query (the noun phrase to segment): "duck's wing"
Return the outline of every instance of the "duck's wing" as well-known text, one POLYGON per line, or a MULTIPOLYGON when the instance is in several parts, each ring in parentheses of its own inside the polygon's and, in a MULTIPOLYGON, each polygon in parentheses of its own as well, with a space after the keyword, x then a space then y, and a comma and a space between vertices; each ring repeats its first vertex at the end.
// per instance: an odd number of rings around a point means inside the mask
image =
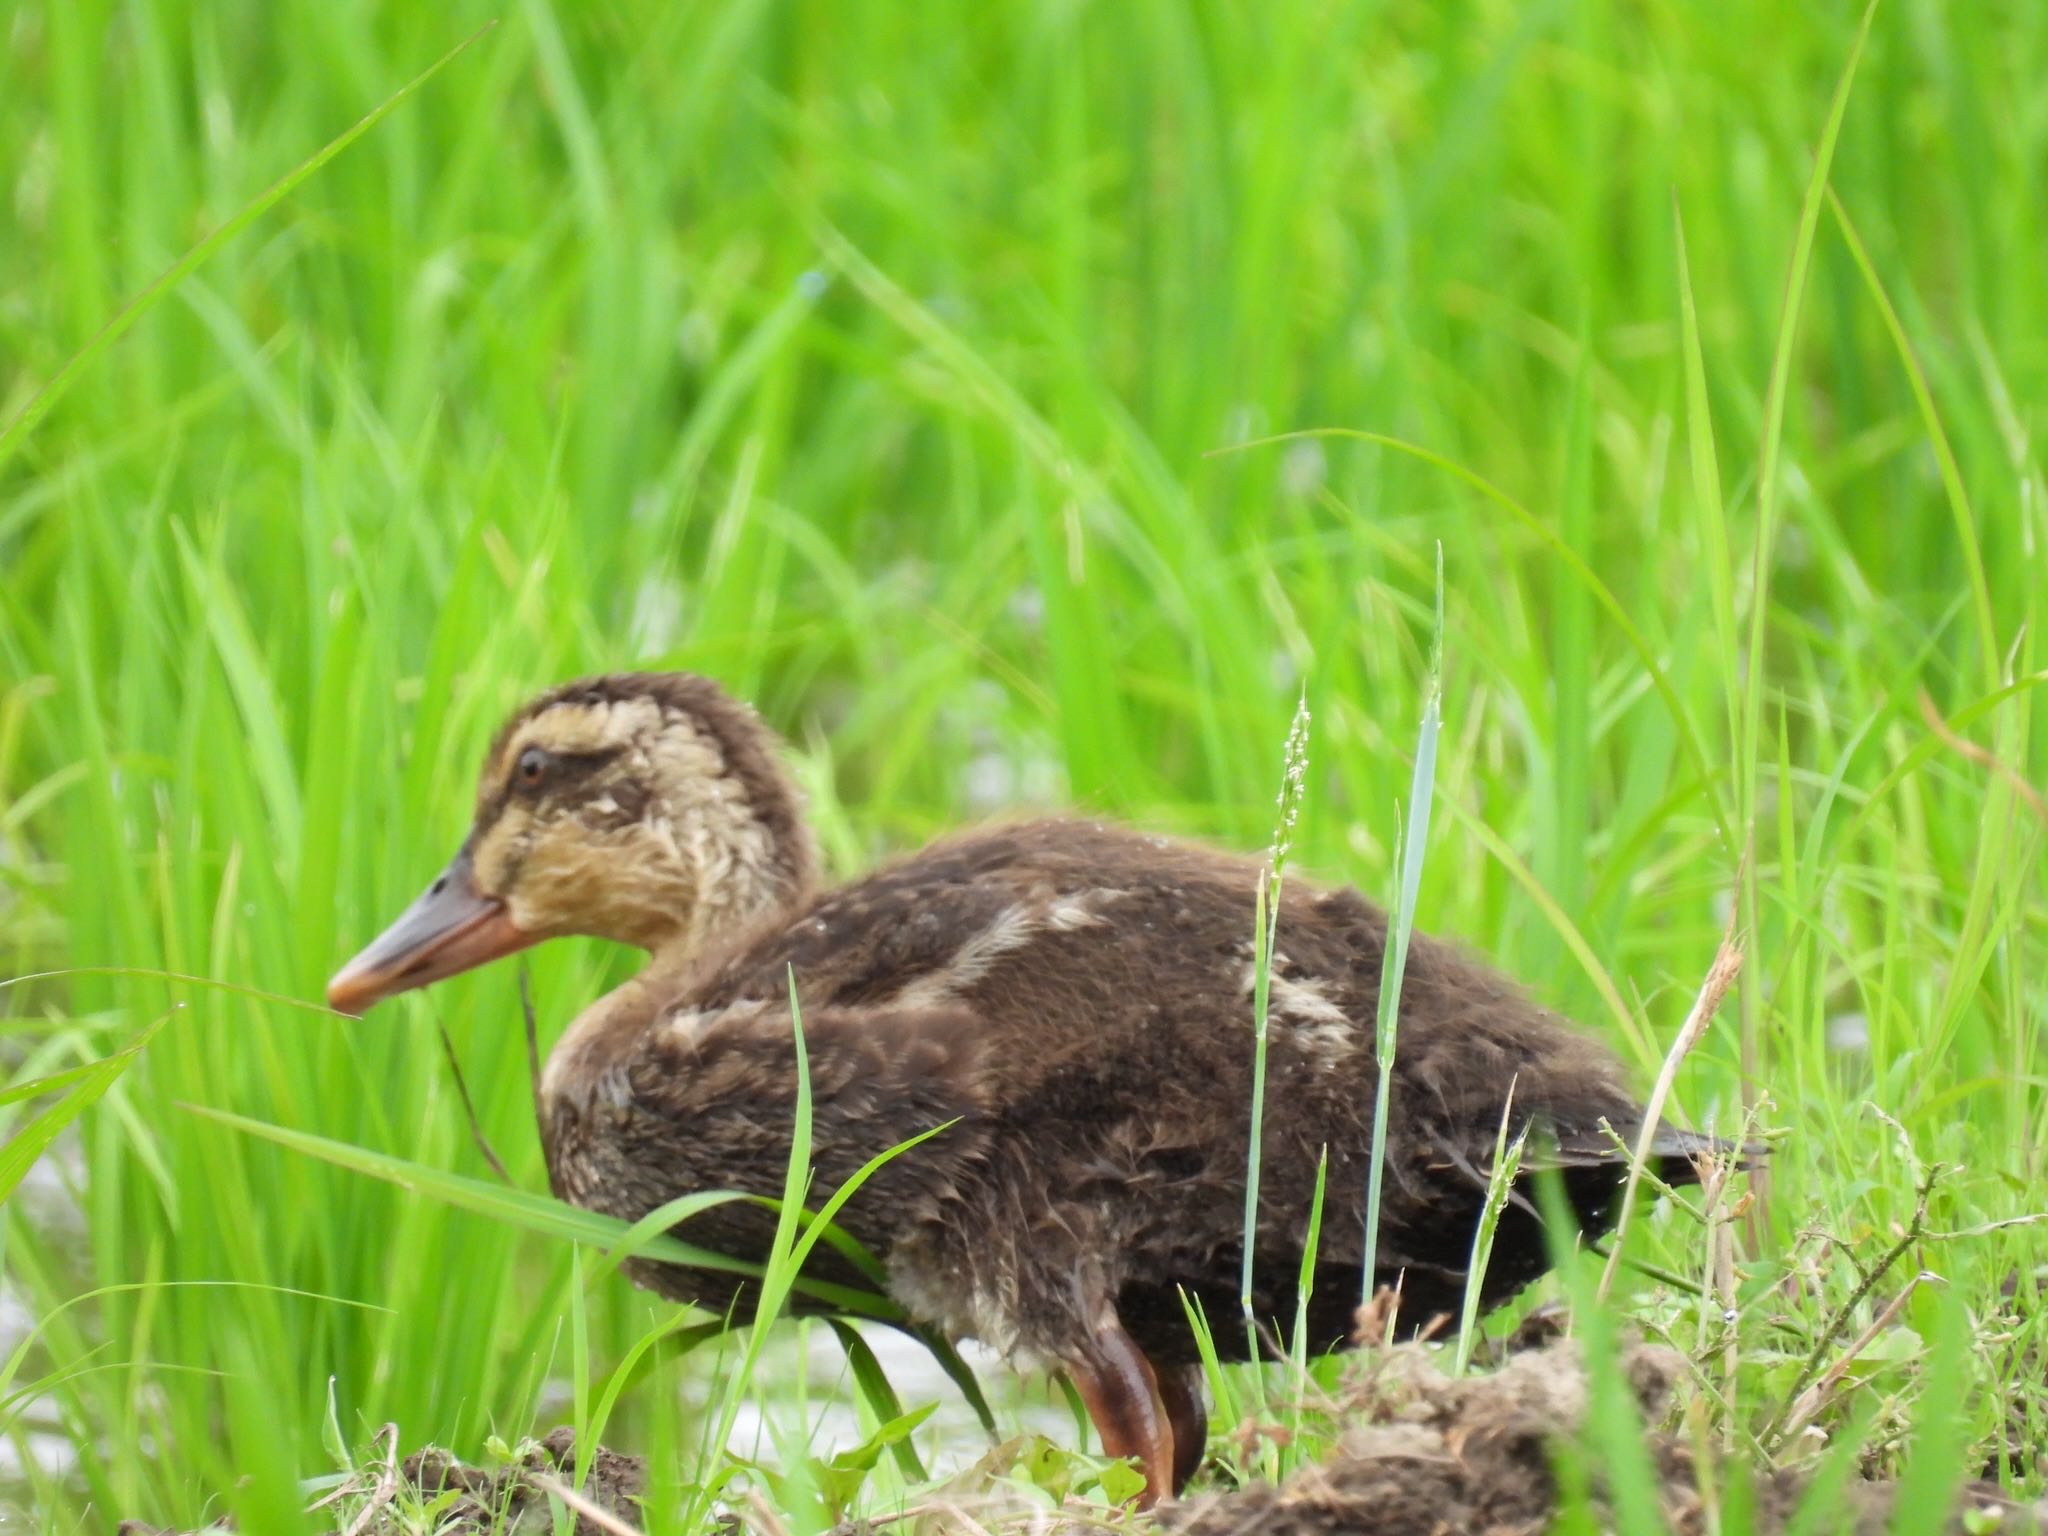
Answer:
MULTIPOLYGON (((695 1246, 752 1265, 769 1258, 778 1228, 777 1201, 786 1189, 800 1117, 807 1121, 809 1182, 802 1203, 814 1211, 858 1179, 834 1224, 867 1251, 864 1258, 831 1235, 806 1258, 793 1306, 800 1311, 861 1305, 849 1297, 887 1288, 874 1263, 956 1180, 985 1111, 984 1073, 972 1021, 956 1014, 804 1009, 800 1035, 786 999, 779 1012, 759 1004, 709 1012, 662 1001, 663 989, 631 982, 586 1013, 551 1059, 543 1097, 543 1136, 552 1187, 570 1202, 633 1222, 682 1197, 726 1194, 750 1198, 716 1198, 677 1224, 675 1235, 695 1246), (894 1157, 902 1143, 936 1132, 931 1142, 894 1157)), ((751 1284, 740 1272, 628 1260, 631 1277, 671 1297, 721 1312, 746 1306, 751 1284)))
POLYGON ((810 1149, 821 1199, 874 1158, 940 1127, 981 1120, 989 1105, 988 1073, 980 1023, 963 1008, 791 1008, 786 1000, 780 1005, 749 1002, 710 1012, 673 1006, 647 1031, 624 1072, 632 1113, 652 1155, 667 1154, 692 1168, 705 1184, 779 1196, 784 1184, 801 1098, 808 1097, 810 1149))
POLYGON ((825 1004, 862 1009, 922 995, 916 985, 954 966, 979 935, 1003 932, 1037 893, 1035 873, 1021 863, 1021 845, 991 840, 986 845, 936 846, 879 872, 818 896, 810 905, 746 936, 693 980, 692 993, 712 1006, 784 1002, 792 972, 807 1010, 825 1004))
MULTIPOLYGON (((785 1190, 800 1112, 807 1112, 812 1210, 857 1176, 865 1180, 838 1222, 877 1254, 951 1185, 982 1136, 990 1098, 981 1030, 963 1009, 801 1009, 801 1030, 787 1000, 706 1010, 663 997, 658 988, 628 986, 607 1000, 602 1018, 578 1020, 571 1044, 550 1061, 544 1121, 551 1178, 559 1195, 632 1222, 680 1196, 716 1190, 776 1200, 785 1190), (906 1156, 889 1156, 904 1143, 937 1131, 933 1140, 906 1156)), ((679 1235, 736 1257, 760 1258, 775 1227, 774 1213, 750 1201, 719 1205, 689 1220, 679 1235)))
MULTIPOLYGON (((806 907, 742 937, 692 979, 693 991, 715 1004, 780 998, 792 969, 805 1002, 863 1006, 976 992, 994 1015, 1019 975, 1069 977, 1079 963, 1126 981, 1203 966, 1211 949, 1230 957, 1229 976, 1215 979, 1229 997, 1244 963, 1235 954, 1250 941, 1255 864, 1207 849, 1084 821, 1044 820, 989 827, 941 841, 859 879, 817 895, 806 907)), ((1049 1022, 1094 1031, 1105 1021, 1069 1000, 1049 1022)))

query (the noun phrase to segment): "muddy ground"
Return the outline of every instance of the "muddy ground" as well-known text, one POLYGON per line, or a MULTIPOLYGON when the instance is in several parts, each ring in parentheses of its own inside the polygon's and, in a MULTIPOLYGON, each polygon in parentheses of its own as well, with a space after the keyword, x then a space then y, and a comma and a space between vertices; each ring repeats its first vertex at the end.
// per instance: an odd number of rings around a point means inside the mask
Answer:
MULTIPOLYGON (((1351 1376, 1340 1410, 1348 1426, 1331 1455, 1279 1485, 1202 1494, 1158 1511, 1155 1529, 1176 1536, 1534 1536, 1548 1527, 1559 1504, 1549 1447, 1558 1431, 1584 1423, 1588 1383, 1573 1345, 1561 1340, 1517 1356, 1492 1374, 1453 1379, 1441 1374, 1438 1353, 1409 1345, 1385 1352, 1351 1376)), ((550 1505, 577 1477, 574 1438, 566 1427, 529 1446, 517 1462, 489 1471, 465 1467, 436 1450, 366 1471, 337 1531, 345 1536, 524 1536, 553 1529, 550 1505), (417 1522, 417 1511, 443 1495, 428 1526, 417 1522)), ((985 1472, 969 1471, 902 1517, 844 1528, 839 1536, 940 1536, 1028 1530, 1035 1536, 1072 1536, 1104 1530, 1105 1510, 1077 1503, 1058 1513, 1023 1503, 985 1472)), ((636 1499, 645 1482, 641 1461, 600 1448, 583 1484, 575 1536, 611 1536, 638 1529, 636 1499)), ((1696 1485, 1694 1454, 1678 1436, 1659 1432, 1650 1438, 1665 1519, 1675 1536, 1704 1536, 1710 1525, 1696 1485)), ((1979 1483, 1966 1489, 1950 1529, 2048 1533, 2048 1506, 2019 1507, 1979 1483)), ((1671 1350, 1636 1345, 1622 1359, 1649 1422, 1659 1419, 1684 1366, 1671 1350)), ((1883 1483, 1852 1482, 1818 1530, 1881 1533, 1888 1523, 1893 1490, 1883 1483)), ((1758 1489, 1756 1531, 1783 1532, 1800 1508, 1809 1482, 1805 1472, 1777 1472, 1758 1489)), ((741 1511, 730 1526, 780 1536, 759 1513, 741 1511)), ((121 1536, 176 1536, 157 1527, 128 1521, 121 1536)), ((1594 1490, 1605 1528, 1614 1528, 1599 1490, 1594 1490)))
MULTIPOLYGON (((645 1486, 644 1462, 600 1447, 580 1490, 576 1490, 577 1463, 573 1429, 563 1426, 524 1448, 516 1461, 490 1471, 466 1466, 439 1449, 428 1449, 382 1468, 370 1467, 360 1473, 335 1536, 412 1536, 424 1530, 435 1536, 543 1536, 554 1531, 552 1502, 566 1487, 589 1508, 573 1521, 574 1536, 615 1536, 621 1526, 637 1532, 638 1498, 645 1486), (421 1508, 432 1512, 422 1521, 421 1508)), ((186 1533, 130 1519, 120 1524, 116 1536, 208 1536, 233 1529, 225 1523, 202 1532, 186 1533)))
MULTIPOLYGON (((1396 1348, 1355 1380, 1349 1428, 1331 1456, 1275 1487, 1259 1486, 1191 1499, 1161 1516, 1176 1536, 1330 1536, 1369 1531, 1381 1536, 1531 1536, 1548 1528, 1559 1504, 1549 1445, 1561 1426, 1578 1426, 1587 1417, 1587 1380, 1571 1343, 1561 1341, 1515 1357, 1494 1374, 1453 1380, 1440 1373, 1432 1353, 1396 1348)), ((1697 1487, 1693 1451, 1672 1433, 1649 1437, 1664 1518, 1674 1536, 1703 1536, 1711 1527, 1697 1487)), ((1657 1422, 1685 1366, 1680 1356, 1667 1349, 1639 1345, 1624 1354, 1623 1363, 1647 1421, 1657 1422)), ((1994 1486, 1966 1489, 1950 1528, 1961 1532, 1973 1517, 2002 1532, 2048 1531, 2048 1512, 2024 1509, 2002 1498, 1994 1486)), ((1882 1532, 1888 1524, 1893 1490, 1883 1483, 1852 1482, 1818 1531, 1882 1532)), ((1810 1480, 1804 1472, 1781 1472, 1757 1488, 1756 1532, 1783 1532, 1800 1508, 1810 1480)), ((1611 1511, 1597 1489, 1603 1528, 1614 1529, 1611 1511)))

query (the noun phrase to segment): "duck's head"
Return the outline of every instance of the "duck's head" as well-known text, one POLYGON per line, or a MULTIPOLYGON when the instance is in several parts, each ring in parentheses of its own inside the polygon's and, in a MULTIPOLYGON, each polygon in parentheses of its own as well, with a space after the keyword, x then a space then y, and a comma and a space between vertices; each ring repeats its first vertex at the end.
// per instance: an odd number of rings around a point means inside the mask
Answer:
POLYGON ((775 740, 753 714, 703 677, 679 673, 605 675, 560 686, 530 702, 502 728, 486 756, 473 825, 452 862, 389 928, 339 971, 327 986, 329 1006, 351 1013, 549 938, 570 933, 599 936, 659 951, 696 944, 796 902, 812 880, 813 853, 798 794, 777 760, 775 740))

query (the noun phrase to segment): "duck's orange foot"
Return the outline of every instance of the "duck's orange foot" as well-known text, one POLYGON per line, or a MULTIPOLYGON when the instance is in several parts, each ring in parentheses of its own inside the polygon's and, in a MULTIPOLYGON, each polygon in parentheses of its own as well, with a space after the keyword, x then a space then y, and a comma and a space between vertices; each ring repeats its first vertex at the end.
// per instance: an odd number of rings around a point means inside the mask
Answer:
POLYGON ((1203 1437, 1198 1427, 1191 1433, 1192 1457, 1177 1453, 1177 1433, 1183 1421, 1202 1426, 1198 1396, 1188 1399, 1184 1377, 1175 1376, 1166 1402, 1162 1397, 1161 1382, 1151 1363, 1114 1319, 1098 1328, 1087 1346, 1068 1359, 1068 1370, 1095 1427, 1105 1456, 1133 1459, 1146 1479, 1134 1502, 1138 1509, 1150 1509, 1162 1498, 1177 1493, 1200 1460, 1203 1437), (1189 1419, 1189 1401, 1195 1417, 1189 1419))

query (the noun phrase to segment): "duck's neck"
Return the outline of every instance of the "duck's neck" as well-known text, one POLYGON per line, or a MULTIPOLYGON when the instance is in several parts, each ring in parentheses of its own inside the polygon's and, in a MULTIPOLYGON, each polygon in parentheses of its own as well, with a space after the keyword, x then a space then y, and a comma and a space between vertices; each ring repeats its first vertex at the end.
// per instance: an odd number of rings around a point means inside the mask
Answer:
POLYGON ((794 911, 811 893, 811 866, 808 856, 793 861, 780 851, 727 844, 720 867, 708 868, 701 877, 686 921, 646 945, 654 959, 649 969, 684 969, 692 959, 724 949, 741 936, 794 911))
POLYGON ((728 863, 726 878, 705 883, 685 922, 669 924, 636 940, 652 953, 648 965, 622 985, 596 1000, 578 1015, 551 1050, 540 1083, 541 1133, 551 1169, 555 1163, 553 1139, 567 1118, 571 1120, 608 1093, 641 1036, 689 986, 691 975, 749 935, 788 916, 808 897, 810 865, 806 856, 748 865, 743 859, 728 863))
POLYGON ((679 778, 686 787, 666 794, 650 823, 670 851, 669 870, 683 900, 669 899, 662 908, 668 921, 659 932, 635 939, 663 960, 681 951, 699 955, 799 904, 809 893, 816 871, 815 845, 794 784, 765 753, 739 754, 729 744, 724 750, 725 775, 705 773, 679 778))

